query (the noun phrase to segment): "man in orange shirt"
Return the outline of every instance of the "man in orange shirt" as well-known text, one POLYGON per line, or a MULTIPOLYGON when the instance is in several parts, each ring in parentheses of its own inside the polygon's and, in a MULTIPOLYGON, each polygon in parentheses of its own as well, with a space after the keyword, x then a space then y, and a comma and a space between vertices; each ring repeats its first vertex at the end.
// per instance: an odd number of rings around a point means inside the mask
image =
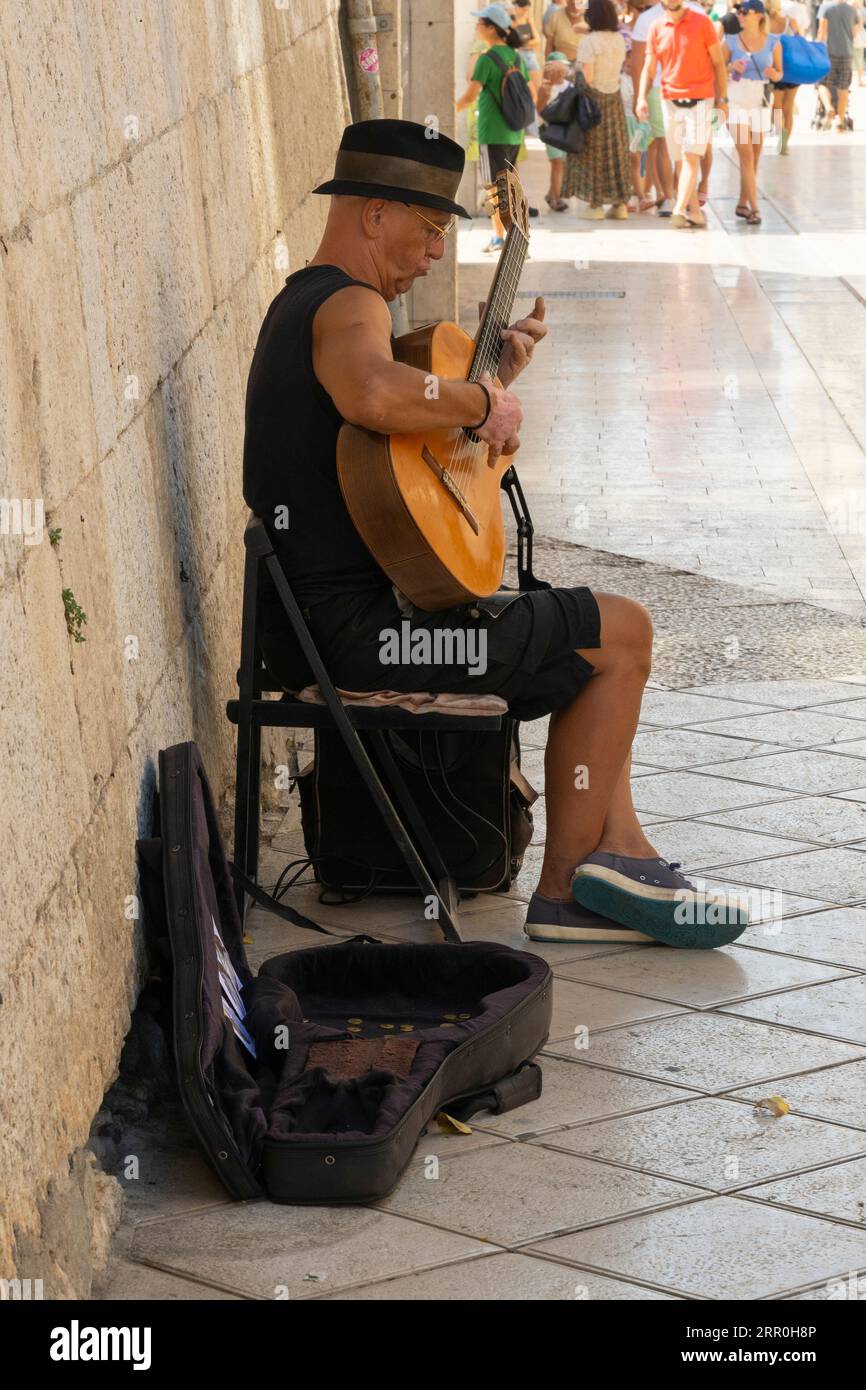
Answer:
POLYGON ((662 70, 661 86, 666 139, 672 160, 680 165, 677 195, 671 225, 677 227, 707 227, 697 194, 700 164, 711 139, 714 104, 727 116, 727 74, 720 44, 714 27, 708 16, 685 7, 684 0, 662 0, 666 15, 652 25, 647 37, 646 54, 635 111, 638 120, 648 119, 648 92, 660 62, 662 70))

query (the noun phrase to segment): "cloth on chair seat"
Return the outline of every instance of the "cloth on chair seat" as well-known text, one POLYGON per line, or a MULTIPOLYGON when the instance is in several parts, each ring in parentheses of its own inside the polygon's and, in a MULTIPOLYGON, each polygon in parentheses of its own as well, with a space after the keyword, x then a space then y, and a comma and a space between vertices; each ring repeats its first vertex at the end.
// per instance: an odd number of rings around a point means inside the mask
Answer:
MULTIPOLYGON (((476 695, 423 692, 408 693, 386 690, 367 692, 352 692, 337 688, 337 693, 344 704, 381 708, 396 707, 411 713, 422 714, 429 713, 474 716, 506 715, 508 707, 506 700, 496 695, 480 693, 476 695)), ((289 692, 302 702, 320 704, 326 703, 318 685, 310 685, 297 692, 289 692)))

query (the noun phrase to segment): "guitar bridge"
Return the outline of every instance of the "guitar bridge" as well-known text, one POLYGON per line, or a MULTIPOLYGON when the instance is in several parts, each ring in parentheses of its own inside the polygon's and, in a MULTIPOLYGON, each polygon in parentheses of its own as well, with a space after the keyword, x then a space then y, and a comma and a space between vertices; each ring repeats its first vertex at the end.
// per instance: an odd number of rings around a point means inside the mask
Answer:
POLYGON ((468 504, 461 490, 447 469, 442 466, 425 443, 422 449, 422 458, 435 474, 460 510, 476 535, 480 535, 480 527, 477 519, 468 504))

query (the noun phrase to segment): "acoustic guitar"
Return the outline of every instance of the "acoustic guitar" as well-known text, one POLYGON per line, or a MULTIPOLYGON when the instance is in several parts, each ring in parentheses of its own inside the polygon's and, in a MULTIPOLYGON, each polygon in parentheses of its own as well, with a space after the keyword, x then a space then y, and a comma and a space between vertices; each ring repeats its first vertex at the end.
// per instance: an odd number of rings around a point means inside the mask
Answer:
MULTIPOLYGON (((382 435, 346 423, 340 430, 337 447, 337 470, 341 490, 353 523, 381 568, 414 605, 426 611, 437 611, 491 595, 501 584, 506 550, 499 486, 514 457, 501 455, 489 463, 488 446, 466 428, 432 429, 423 433, 382 435)), ((516 175, 508 170, 497 179, 496 199, 507 234, 475 340, 454 323, 444 321, 426 325, 392 341, 394 358, 424 371, 435 390, 435 379, 475 381, 486 372, 495 379, 502 348, 501 331, 509 322, 529 238, 527 201, 516 175)))

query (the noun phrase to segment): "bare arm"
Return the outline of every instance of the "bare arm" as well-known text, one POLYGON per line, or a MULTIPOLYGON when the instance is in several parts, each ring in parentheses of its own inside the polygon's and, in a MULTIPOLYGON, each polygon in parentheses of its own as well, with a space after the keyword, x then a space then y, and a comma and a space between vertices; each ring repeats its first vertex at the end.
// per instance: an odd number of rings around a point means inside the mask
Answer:
MULTIPOLYGON (((374 291, 352 285, 332 295, 316 313, 313 326, 313 370, 344 420, 378 433, 408 433, 434 428, 470 426, 483 419, 487 406, 484 390, 476 383, 434 378, 416 368, 394 361, 391 344, 392 323, 385 301, 374 291)), ((516 433, 523 415, 517 398, 489 384, 492 401, 490 416, 480 436, 500 444, 516 433)))
POLYGON ((536 104, 539 112, 543 111, 550 102, 552 88, 554 84, 550 78, 543 77, 540 86, 536 95, 536 104))
POLYGON ((635 115, 640 119, 646 119, 648 112, 648 93, 653 82, 658 63, 657 55, 653 51, 648 49, 640 77, 635 108, 635 115))
POLYGON ((467 425, 482 418, 486 405, 481 389, 475 384, 439 382, 437 397, 430 400, 426 373, 394 360, 391 345, 392 322, 385 301, 373 291, 352 285, 330 297, 315 315, 313 334, 313 369, 343 418, 349 422, 381 433, 417 431, 426 427, 467 425))
POLYGON ((828 27, 826 18, 820 20, 818 25, 817 40, 819 42, 826 42, 827 36, 827 29, 828 27))
POLYGON ((709 57, 713 65, 714 71, 717 102, 723 103, 727 102, 728 84, 728 78, 727 69, 722 47, 719 43, 714 43, 708 50, 709 57))
POLYGON ((456 111, 459 112, 475 103, 482 88, 482 83, 473 80, 469 82, 468 86, 462 97, 456 102, 456 111))
POLYGON ((629 70, 633 85, 634 103, 637 102, 641 74, 643 69, 646 53, 646 42, 633 40, 629 58, 629 70))
POLYGON ((770 81, 782 81, 783 65, 782 52, 780 43, 775 43, 773 50, 773 56, 772 65, 764 70, 763 76, 770 81))

